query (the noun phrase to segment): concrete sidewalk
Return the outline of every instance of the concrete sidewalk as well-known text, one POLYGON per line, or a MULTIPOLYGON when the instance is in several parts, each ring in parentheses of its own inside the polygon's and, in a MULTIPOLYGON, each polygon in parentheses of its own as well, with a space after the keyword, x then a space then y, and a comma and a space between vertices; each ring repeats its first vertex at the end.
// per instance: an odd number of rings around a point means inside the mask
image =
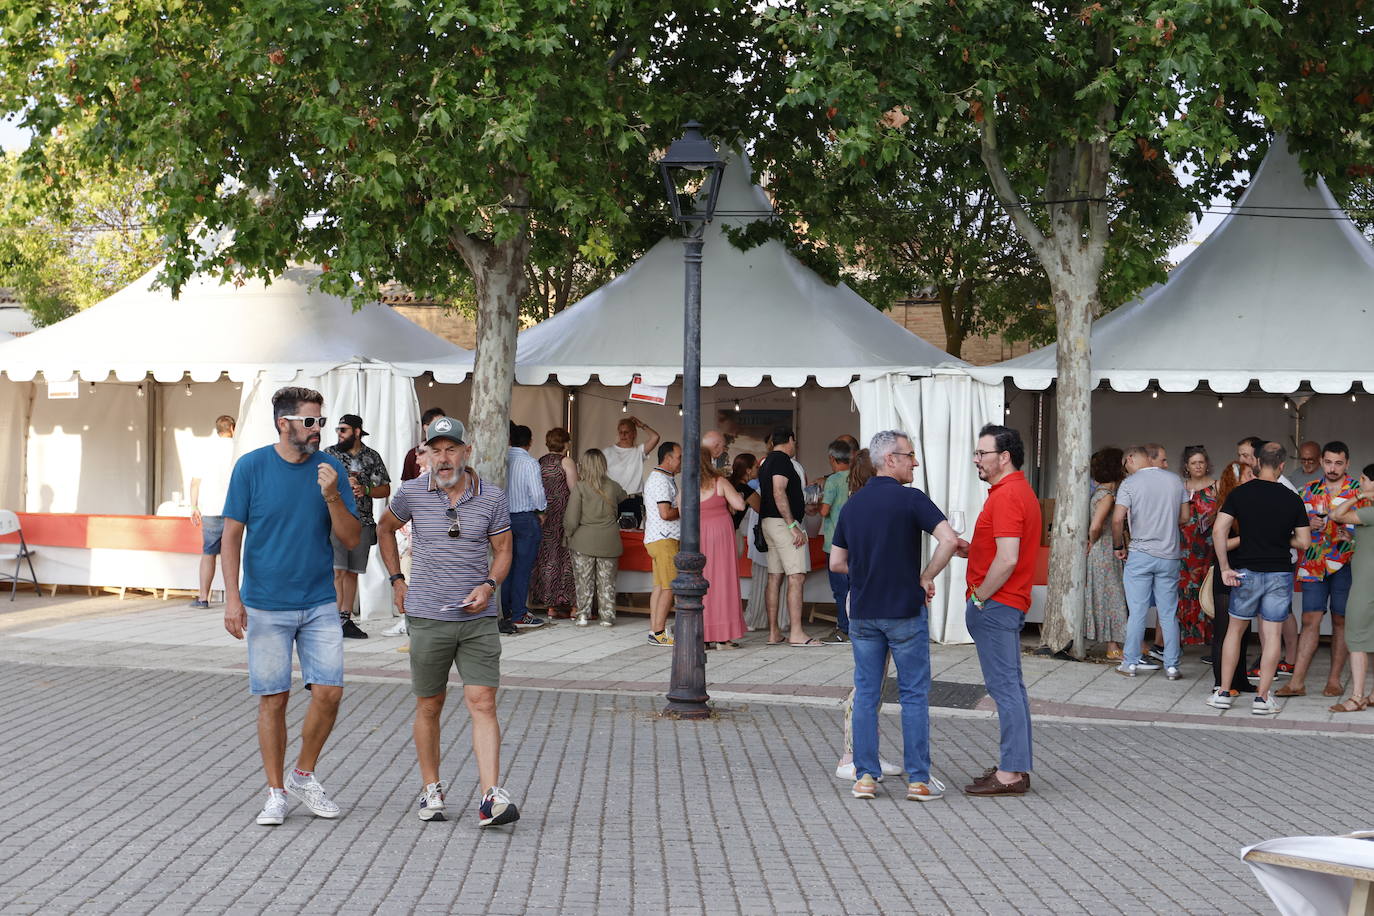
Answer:
MULTIPOLYGON (((0 660, 82 665, 97 657, 105 665, 228 673, 245 671, 246 648, 224 633, 221 607, 195 612, 180 601, 21 595, 11 607, 0 607, 0 660)), ((1271 718, 1250 716, 1248 695, 1242 695, 1233 711, 1221 712, 1204 705, 1212 684, 1210 668, 1198 662, 1206 647, 1187 648, 1181 681, 1168 681, 1161 672, 1124 679, 1109 664, 1023 656, 1024 673, 1036 716, 1206 727, 1317 731, 1374 735, 1374 710, 1346 715, 1327 711, 1334 700, 1320 696, 1329 653, 1321 649, 1308 682, 1317 695, 1285 700, 1282 714, 1271 718)), ((503 683, 509 686, 663 694, 670 676, 671 650, 646 644, 647 618, 624 614, 613 628, 578 628, 565 621, 503 639, 503 683)), ((800 649, 766 646, 763 633, 749 633, 739 649, 707 652, 708 691, 718 700, 774 697, 823 704, 838 703, 852 687, 852 661, 847 646, 800 649)), ((361 622, 372 638, 345 642, 347 676, 351 679, 408 679, 407 640, 379 636, 390 620, 361 622)), ((973 646, 931 646, 934 680, 955 685, 981 685, 982 679, 973 646)), ((970 712, 991 715, 992 703, 985 697, 970 712)))
MULTIPOLYGON (((404 683, 352 683, 318 773, 345 812, 337 821, 319 820, 295 805, 283 827, 261 828, 253 820, 264 794, 254 728, 256 706, 239 675, 75 665, 69 655, 62 666, 10 663, 0 684, 0 732, 6 736, 0 775, 0 909, 3 913, 416 913, 567 914, 1017 913, 1254 913, 1269 905, 1237 853, 1242 845, 1273 836, 1341 832, 1366 825, 1371 796, 1368 780, 1349 778, 1367 765, 1369 742, 1348 737, 1040 723, 1033 793, 1022 798, 971 799, 957 788, 994 758, 997 727, 987 719, 940 717, 931 722, 935 771, 954 791, 929 805, 905 801, 899 780, 886 780, 875 801, 857 801, 832 774, 841 726, 839 710, 773 703, 728 704, 709 722, 674 722, 657 717, 658 700, 604 693, 509 689, 500 694, 505 782, 523 815, 509 828, 479 830, 467 715, 456 701, 445 709, 443 770, 453 819, 423 824, 413 813, 418 783, 409 733, 413 699, 404 683), (1302 779, 1273 779, 1274 766, 1301 760, 1302 779)), ((288 710, 292 756, 306 701, 298 689, 288 710)), ((895 718, 882 724, 885 756, 897 760, 895 718)))

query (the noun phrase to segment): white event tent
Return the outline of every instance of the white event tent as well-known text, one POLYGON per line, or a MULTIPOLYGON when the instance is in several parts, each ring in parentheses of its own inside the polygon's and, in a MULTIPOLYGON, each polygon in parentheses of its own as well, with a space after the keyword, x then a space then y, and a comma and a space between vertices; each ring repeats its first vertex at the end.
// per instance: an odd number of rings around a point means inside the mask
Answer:
MULTIPOLYGON (((221 413, 237 417, 236 454, 275 441, 269 397, 281 385, 296 384, 319 389, 325 397, 325 415, 361 414, 375 447, 396 475, 418 428, 418 406, 414 390, 415 360, 461 360, 468 352, 422 329, 385 306, 370 302, 357 309, 347 300, 311 289, 319 270, 297 266, 269 284, 254 279, 226 284, 205 276, 192 277, 175 300, 168 289, 151 289, 158 268, 96 305, 54 325, 0 346, 0 432, 8 433, 0 459, 4 506, 27 511, 106 515, 185 514, 189 480, 221 413), (53 383, 80 380, 65 398, 54 398, 53 383)), ((184 565, 154 570, 176 581, 148 581, 148 564, 114 556, 107 564, 83 557, 83 568, 38 570, 42 582, 190 587, 194 585, 194 556, 184 565)), ((59 565, 61 551, 43 551, 38 562, 59 565)))
MULTIPOLYGON (((1294 444, 1291 439, 1346 440, 1357 468, 1374 459, 1374 430, 1368 431, 1365 392, 1374 392, 1374 365, 1367 342, 1374 338, 1374 250, 1339 208, 1322 179, 1308 186, 1297 158, 1282 136, 1276 137, 1243 196, 1220 226, 1169 275, 1168 282, 1094 322, 1091 344, 1093 380, 1093 438, 1096 445, 1160 441, 1177 457, 1184 444, 1205 443, 1215 463, 1234 454, 1234 442, 1250 434, 1294 444)), ((1044 391, 1056 377, 1054 346, 997 364, 967 370, 974 378, 1027 391, 1044 391)), ((1038 460, 1046 468, 1054 462, 1052 442, 1038 460)), ((1051 403, 1042 424, 1053 430, 1051 403)), ((1019 423, 1026 419, 1018 404, 1013 411, 1019 423)))
MULTIPOLYGON (((773 206, 762 188, 753 183, 747 156, 729 155, 718 200, 717 218, 706 228, 703 253, 701 350, 704 430, 741 408, 792 411, 803 463, 811 476, 825 472, 825 445, 839 433, 859 431, 863 441, 876 431, 902 423, 918 438, 930 493, 942 504, 960 503, 975 513, 983 498, 975 476, 968 486, 966 460, 950 461, 951 450, 965 458, 979 424, 1002 416, 1001 386, 973 384, 963 372, 963 363, 893 322, 845 284, 830 285, 773 239, 743 252, 725 236, 725 229, 773 217, 773 206)), ((621 275, 557 315, 519 334, 515 377, 522 386, 544 386, 555 380, 577 398, 571 406, 575 436, 582 448, 614 442, 616 422, 630 409, 668 438, 677 438, 683 349, 684 262, 682 241, 665 237, 621 275), (668 403, 660 407, 626 404, 628 385, 637 373, 645 383, 669 387, 668 403)), ((961 613, 947 630, 941 605, 933 620, 932 637, 965 641, 961 613)), ((821 580, 808 583, 808 600, 829 600, 828 586, 821 580)), ((438 380, 447 382, 445 366, 431 366, 438 380)), ((941 582, 941 595, 955 590, 941 582)), ((455 374, 467 367, 454 363, 455 374)))

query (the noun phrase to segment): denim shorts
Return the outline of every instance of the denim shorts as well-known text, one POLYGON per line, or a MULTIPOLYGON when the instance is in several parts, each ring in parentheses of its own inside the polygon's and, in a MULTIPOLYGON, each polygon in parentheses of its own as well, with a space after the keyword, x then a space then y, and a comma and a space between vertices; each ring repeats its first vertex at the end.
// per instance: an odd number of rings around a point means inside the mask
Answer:
POLYGON ((290 691, 292 676, 292 648, 293 642, 300 662, 302 678, 306 685, 343 686, 343 639, 336 602, 331 602, 307 609, 278 611, 248 608, 247 644, 250 693, 258 696, 284 693, 290 691))
POLYGON ((1293 584, 1293 574, 1288 572, 1268 572, 1242 571, 1244 575, 1239 585, 1231 589, 1229 612, 1230 617, 1251 620, 1258 614, 1267 622, 1282 622, 1290 615, 1292 606, 1293 584))
POLYGON ((344 547, 340 541, 332 534, 330 539, 333 552, 333 569, 337 571, 345 570, 360 575, 366 573, 371 547, 377 543, 376 526, 364 524, 361 527, 359 545, 351 550, 344 547))
POLYGON ((221 554, 221 543, 224 526, 224 519, 222 515, 212 516, 202 515, 201 522, 203 545, 202 555, 215 556, 221 554))
POLYGON ((1322 580, 1302 582, 1302 609, 1304 613, 1323 613, 1329 609, 1333 615, 1344 616, 1345 614, 1352 583, 1351 564, 1347 563, 1334 573, 1330 573, 1322 580))

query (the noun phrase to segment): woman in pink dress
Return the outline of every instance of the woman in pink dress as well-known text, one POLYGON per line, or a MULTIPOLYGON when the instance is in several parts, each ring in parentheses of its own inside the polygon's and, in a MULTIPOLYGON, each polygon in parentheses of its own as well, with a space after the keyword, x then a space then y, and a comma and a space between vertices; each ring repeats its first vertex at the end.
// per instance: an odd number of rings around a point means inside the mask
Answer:
POLYGON ((709 449, 702 447, 700 457, 701 472, 700 535, 702 551, 706 559, 704 574, 709 586, 703 605, 704 640, 708 649, 727 649, 740 648, 736 640, 746 632, 740 596, 736 538, 732 511, 744 511, 744 501, 724 472, 716 469, 709 449))

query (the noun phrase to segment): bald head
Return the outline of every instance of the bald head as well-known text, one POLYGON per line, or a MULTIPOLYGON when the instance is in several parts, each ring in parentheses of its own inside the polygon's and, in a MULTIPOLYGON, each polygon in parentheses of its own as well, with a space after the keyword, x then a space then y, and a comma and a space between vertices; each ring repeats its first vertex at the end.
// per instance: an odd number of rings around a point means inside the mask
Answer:
POLYGON ((719 458, 726 451, 726 444, 723 434, 717 430, 711 430, 702 435, 701 441, 702 447, 708 449, 713 459, 719 458))
POLYGON ((1321 445, 1315 441, 1307 440, 1300 444, 1298 451, 1298 458, 1302 471, 1309 474, 1316 472, 1321 458, 1321 445))

